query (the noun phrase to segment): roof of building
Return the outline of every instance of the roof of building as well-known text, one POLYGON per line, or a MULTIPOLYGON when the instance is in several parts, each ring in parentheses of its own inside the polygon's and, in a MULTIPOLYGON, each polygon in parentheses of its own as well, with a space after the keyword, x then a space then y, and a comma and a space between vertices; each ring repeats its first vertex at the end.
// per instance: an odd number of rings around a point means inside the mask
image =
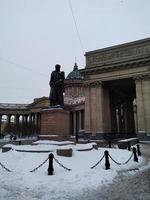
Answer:
POLYGON ((83 77, 78 69, 77 63, 75 63, 72 73, 71 71, 66 78, 66 80, 83 80, 83 77))
POLYGON ((0 109, 26 109, 28 104, 18 104, 4 103, 0 103, 0 109))

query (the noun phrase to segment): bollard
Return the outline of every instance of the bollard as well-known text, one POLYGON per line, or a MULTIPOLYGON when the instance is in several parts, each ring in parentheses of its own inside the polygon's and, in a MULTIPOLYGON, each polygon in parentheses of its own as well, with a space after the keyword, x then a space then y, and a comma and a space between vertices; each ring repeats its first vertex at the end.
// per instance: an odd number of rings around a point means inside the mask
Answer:
POLYGON ((138 161, 137 153, 135 152, 137 152, 135 147, 133 148, 134 160, 135 162, 139 162, 138 161))
POLYGON ((21 141, 19 139, 18 144, 21 145, 21 141))
POLYGON ((108 145, 110 149, 111 147, 111 141, 108 141, 108 145))
POLYGON ((75 136, 76 142, 77 143, 78 143, 78 139, 79 139, 78 133, 76 133, 76 138, 75 136))
POLYGON ((141 145, 137 144, 137 150, 138 156, 141 156, 140 146, 141 145))
POLYGON ((49 155, 49 164, 48 171, 48 175, 53 175, 54 168, 53 167, 53 160, 54 156, 51 152, 49 155))
POLYGON ((131 146, 129 141, 128 144, 128 151, 131 151, 131 146))
POLYGON ((109 152, 107 150, 104 152, 105 158, 105 164, 106 170, 110 169, 109 156, 109 152))

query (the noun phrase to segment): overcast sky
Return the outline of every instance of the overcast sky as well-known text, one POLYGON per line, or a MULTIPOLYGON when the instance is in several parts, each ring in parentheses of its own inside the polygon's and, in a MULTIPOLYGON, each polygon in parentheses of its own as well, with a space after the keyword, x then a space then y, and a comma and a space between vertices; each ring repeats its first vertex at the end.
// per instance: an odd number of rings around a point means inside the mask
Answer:
POLYGON ((111 46, 144 38, 150 37, 150 0, 0 0, 0 103, 31 103, 35 97, 36 98, 49 95, 49 80, 50 74, 54 68, 55 64, 59 63, 62 67, 61 70, 65 71, 66 76, 73 68, 76 56, 79 68, 85 68, 85 61, 84 52, 111 46))

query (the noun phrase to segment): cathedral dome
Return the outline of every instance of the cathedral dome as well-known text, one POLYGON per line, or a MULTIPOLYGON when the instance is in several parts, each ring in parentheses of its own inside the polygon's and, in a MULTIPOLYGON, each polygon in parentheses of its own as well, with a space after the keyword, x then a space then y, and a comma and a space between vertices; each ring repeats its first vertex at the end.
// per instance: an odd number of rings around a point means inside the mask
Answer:
POLYGON ((69 73, 67 77, 66 76, 66 80, 83 80, 84 79, 79 70, 78 69, 77 63, 75 63, 73 71, 69 73))

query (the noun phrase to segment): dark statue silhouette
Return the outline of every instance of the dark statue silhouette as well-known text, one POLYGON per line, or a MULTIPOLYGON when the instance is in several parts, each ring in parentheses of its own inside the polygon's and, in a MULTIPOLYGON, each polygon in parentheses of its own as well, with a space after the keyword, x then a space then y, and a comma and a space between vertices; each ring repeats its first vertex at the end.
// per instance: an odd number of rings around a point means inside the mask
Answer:
POLYGON ((61 66, 58 63, 55 67, 55 71, 52 72, 51 75, 49 84, 51 89, 50 90, 50 94, 49 98, 50 102, 50 107, 53 107, 58 106, 63 107, 64 103, 63 93, 64 91, 64 83, 65 75, 63 71, 60 71, 61 66))

